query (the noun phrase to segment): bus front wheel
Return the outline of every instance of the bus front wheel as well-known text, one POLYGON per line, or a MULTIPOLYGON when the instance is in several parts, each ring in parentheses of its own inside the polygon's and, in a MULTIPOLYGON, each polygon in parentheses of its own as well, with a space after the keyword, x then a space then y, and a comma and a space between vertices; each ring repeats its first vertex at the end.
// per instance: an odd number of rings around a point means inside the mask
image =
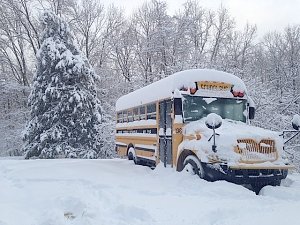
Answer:
POLYGON ((204 171, 202 165, 202 164, 197 157, 193 155, 190 155, 186 157, 183 164, 183 170, 193 175, 197 175, 201 178, 204 178, 204 171))

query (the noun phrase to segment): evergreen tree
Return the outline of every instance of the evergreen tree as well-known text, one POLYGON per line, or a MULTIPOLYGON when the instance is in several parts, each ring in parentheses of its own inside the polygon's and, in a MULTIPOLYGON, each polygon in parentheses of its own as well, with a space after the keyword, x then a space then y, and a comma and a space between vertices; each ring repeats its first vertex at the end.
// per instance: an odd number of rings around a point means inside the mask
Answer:
POLYGON ((23 148, 27 159, 32 157, 47 158, 59 158, 63 157, 74 158, 89 158, 106 157, 108 153, 107 149, 103 149, 103 137, 100 136, 99 130, 103 129, 102 116, 100 102, 96 95, 95 82, 97 76, 87 60, 81 53, 75 43, 74 38, 70 31, 68 24, 61 18, 52 13, 47 11, 42 15, 41 20, 44 29, 41 38, 41 47, 37 54, 37 71, 34 79, 32 92, 29 97, 29 104, 31 107, 30 119, 24 132, 24 138, 25 144, 23 148))

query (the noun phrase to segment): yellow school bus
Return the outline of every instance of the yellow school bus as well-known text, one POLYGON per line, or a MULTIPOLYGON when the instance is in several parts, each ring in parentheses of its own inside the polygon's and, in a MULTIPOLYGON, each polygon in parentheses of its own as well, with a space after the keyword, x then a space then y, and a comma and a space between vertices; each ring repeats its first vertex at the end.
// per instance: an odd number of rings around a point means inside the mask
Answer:
POLYGON ((179 72, 119 98, 116 104, 117 117, 116 132, 116 150, 119 156, 127 157, 136 164, 147 165, 154 168, 160 163, 167 167, 172 167, 178 171, 187 171, 209 181, 224 180, 240 184, 249 185, 257 192, 265 185, 279 185, 281 180, 286 177, 288 170, 292 167, 282 158, 283 141, 279 133, 253 126, 249 123, 254 117, 255 107, 243 81, 234 75, 220 71, 204 69, 193 69, 179 72))

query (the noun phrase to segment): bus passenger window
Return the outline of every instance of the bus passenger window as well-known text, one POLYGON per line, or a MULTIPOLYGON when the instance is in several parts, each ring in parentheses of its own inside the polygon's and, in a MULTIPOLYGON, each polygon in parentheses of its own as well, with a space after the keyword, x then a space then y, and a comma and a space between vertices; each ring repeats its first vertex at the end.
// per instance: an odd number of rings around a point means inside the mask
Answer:
POLYGON ((117 115, 117 123, 122 123, 123 121, 123 116, 122 112, 118 112, 117 115))
POLYGON ((138 108, 134 108, 133 111, 133 117, 134 121, 136 121, 140 119, 139 116, 138 108))
POLYGON ((146 119, 145 110, 145 106, 141 106, 140 109, 140 118, 141 120, 145 120, 146 119))
POLYGON ((127 115, 127 111, 124 111, 123 114, 123 122, 128 122, 127 115))
POLYGON ((133 111, 132 110, 128 110, 128 122, 133 122, 133 111))
POLYGON ((149 104, 151 105, 147 105, 147 119, 156 119, 156 104, 149 104))

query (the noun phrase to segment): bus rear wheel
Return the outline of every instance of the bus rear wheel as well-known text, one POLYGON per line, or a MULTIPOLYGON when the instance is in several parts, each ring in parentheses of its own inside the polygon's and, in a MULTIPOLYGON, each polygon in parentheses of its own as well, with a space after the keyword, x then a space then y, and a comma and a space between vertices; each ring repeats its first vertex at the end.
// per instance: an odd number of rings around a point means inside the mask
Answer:
POLYGON ((201 178, 204 179, 205 176, 202 164, 197 157, 193 155, 190 155, 186 157, 183 164, 183 171, 185 171, 193 175, 197 175, 201 178))
POLYGON ((139 163, 139 162, 136 156, 134 147, 130 147, 128 151, 128 160, 133 160, 136 165, 140 164, 139 163))
POLYGON ((133 147, 130 147, 128 150, 128 155, 127 153, 128 157, 128 160, 134 160, 135 156, 135 151, 133 147))

